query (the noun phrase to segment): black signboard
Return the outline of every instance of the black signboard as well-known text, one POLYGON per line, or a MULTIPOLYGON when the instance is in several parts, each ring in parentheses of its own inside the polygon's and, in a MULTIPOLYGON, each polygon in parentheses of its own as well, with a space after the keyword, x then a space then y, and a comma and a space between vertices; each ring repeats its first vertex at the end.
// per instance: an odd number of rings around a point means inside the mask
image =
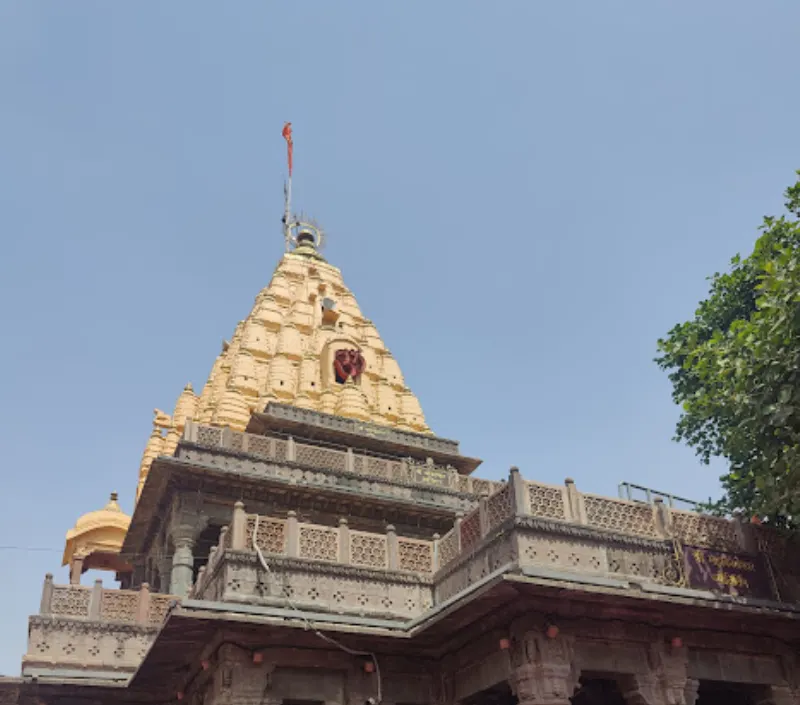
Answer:
POLYGON ((774 599, 768 567, 765 558, 761 555, 754 556, 729 553, 691 546, 684 546, 683 550, 687 579, 690 587, 741 597, 747 597, 765 599, 774 599))

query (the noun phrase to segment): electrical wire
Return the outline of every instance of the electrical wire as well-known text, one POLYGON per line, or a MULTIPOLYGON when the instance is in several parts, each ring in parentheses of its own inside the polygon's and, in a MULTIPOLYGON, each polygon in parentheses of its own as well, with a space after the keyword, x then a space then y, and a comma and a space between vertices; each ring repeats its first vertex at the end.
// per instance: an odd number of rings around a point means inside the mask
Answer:
MULTIPOLYGON (((325 634, 313 625, 292 600, 289 595, 285 595, 287 602, 293 610, 300 618, 303 622, 308 630, 312 631, 315 635, 346 653, 353 656, 365 656, 370 658, 375 666, 377 690, 377 699, 374 705, 381 705, 382 699, 382 680, 380 668, 376 655, 372 652, 352 650, 331 637, 325 634)), ((275 575, 271 570, 260 548, 257 543, 257 539, 259 524, 259 515, 256 513, 255 518, 252 539, 252 544, 255 551, 262 566, 269 575, 274 579, 275 575)))

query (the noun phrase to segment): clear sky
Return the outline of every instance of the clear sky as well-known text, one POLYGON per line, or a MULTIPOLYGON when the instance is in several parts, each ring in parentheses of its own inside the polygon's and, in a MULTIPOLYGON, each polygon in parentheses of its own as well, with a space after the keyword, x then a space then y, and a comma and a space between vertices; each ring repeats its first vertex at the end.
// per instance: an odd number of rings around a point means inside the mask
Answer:
POLYGON ((101 507, 113 489, 129 511, 154 407, 170 411, 185 382, 201 387, 221 346, 268 280, 282 252, 280 225, 285 148, 280 132, 285 119, 295 124, 295 203, 318 218, 330 235, 326 252, 392 349, 436 433, 461 440, 463 452, 485 458, 480 474, 499 479, 516 463, 527 477, 556 483, 571 475, 580 490, 615 495, 618 481, 630 480, 699 499, 717 493, 719 469, 700 467, 691 451, 670 441, 677 416, 666 377, 653 362, 657 338, 690 314, 707 289, 705 277, 751 246, 762 216, 782 210, 782 192, 800 166, 798 67, 800 4, 795 0, 615 1, 265 2, 261 0, 139 2, 0 0, 0 310, 2 314, 0 442, 3 475, 0 544, 47 551, 0 550, 4 568, 0 589, 0 673, 17 674, 25 644, 27 615, 37 610, 44 573, 68 581, 60 562, 64 533, 81 513, 101 507))

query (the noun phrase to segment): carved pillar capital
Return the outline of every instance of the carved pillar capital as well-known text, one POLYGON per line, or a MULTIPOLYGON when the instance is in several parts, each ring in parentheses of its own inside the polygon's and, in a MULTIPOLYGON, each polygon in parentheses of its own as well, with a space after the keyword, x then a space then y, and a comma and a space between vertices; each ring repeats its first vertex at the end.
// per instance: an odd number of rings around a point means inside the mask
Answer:
POLYGON ((200 534, 206 527, 208 523, 208 517, 201 515, 194 516, 188 515, 180 515, 171 522, 169 528, 169 536, 174 545, 188 541, 194 542, 200 534))
POLYGON ((695 705, 698 697, 699 681, 697 679, 687 678, 686 684, 684 690, 684 699, 686 705, 695 705))
POLYGON ((667 701, 656 673, 650 673, 627 676, 619 680, 619 685, 625 702, 629 705, 667 705, 667 701))
POLYGON ((264 663, 254 663, 250 654, 227 644, 220 649, 220 658, 213 679, 212 689, 214 705, 273 705, 281 702, 280 698, 275 697, 272 691, 272 675, 275 665, 264 663))
POLYGON ((694 705, 697 699, 698 681, 689 678, 687 673, 688 661, 687 650, 683 647, 677 648, 660 644, 652 646, 649 655, 650 669, 647 673, 636 674, 622 678, 619 683, 627 703, 634 705, 694 705))
POLYGON ((800 700, 800 693, 797 693, 788 686, 772 686, 765 689, 766 691, 761 698, 756 700, 757 705, 796 705, 800 700))
POLYGON ((513 692, 517 695, 520 705, 567 705, 577 686, 579 673, 574 665, 574 645, 572 637, 561 635, 550 638, 542 632, 528 631, 514 639, 511 657, 511 671, 510 684, 513 692))

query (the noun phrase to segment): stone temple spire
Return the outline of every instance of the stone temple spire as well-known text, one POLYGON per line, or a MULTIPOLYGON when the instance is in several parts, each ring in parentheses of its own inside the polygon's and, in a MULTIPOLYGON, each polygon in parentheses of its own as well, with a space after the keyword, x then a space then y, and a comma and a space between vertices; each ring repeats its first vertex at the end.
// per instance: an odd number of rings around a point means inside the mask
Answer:
POLYGON ((252 411, 263 409, 270 400, 334 414, 338 414, 418 432, 429 432, 418 400, 405 384, 400 368, 372 322, 364 316, 353 294, 345 284, 339 269, 324 261, 318 251, 318 231, 301 227, 294 248, 281 259, 268 286, 258 294, 250 314, 240 323, 212 367, 211 373, 197 400, 194 420, 241 430, 246 427, 252 411), (344 376, 341 362, 337 364, 338 359, 361 360, 344 376))
POLYGON ((199 395, 188 384, 180 394, 172 416, 156 410, 155 428, 146 448, 139 471, 140 491, 154 456, 173 452, 188 417, 200 423, 245 430, 253 411, 261 411, 272 401, 422 433, 430 433, 418 399, 406 385, 399 365, 382 340, 373 322, 366 318, 338 268, 326 262, 319 251, 323 241, 322 229, 310 219, 293 219, 290 251, 281 258, 268 285, 260 291, 249 314, 237 324, 232 336, 223 346, 199 395))
POLYGON ((245 430, 253 411, 261 411, 272 401, 411 431, 430 434, 419 401, 405 384, 400 368, 372 322, 364 316, 351 290, 345 285, 340 270, 327 262, 320 252, 325 240, 323 230, 314 220, 291 212, 291 182, 294 144, 291 123, 286 123, 283 133, 288 149, 288 179, 286 183, 283 230, 287 251, 280 260, 269 284, 257 295, 251 312, 237 326, 212 366, 208 380, 197 396, 189 384, 179 397, 172 416, 156 410, 153 431, 142 458, 139 473, 139 493, 155 456, 173 453, 189 417, 196 422, 245 430))

